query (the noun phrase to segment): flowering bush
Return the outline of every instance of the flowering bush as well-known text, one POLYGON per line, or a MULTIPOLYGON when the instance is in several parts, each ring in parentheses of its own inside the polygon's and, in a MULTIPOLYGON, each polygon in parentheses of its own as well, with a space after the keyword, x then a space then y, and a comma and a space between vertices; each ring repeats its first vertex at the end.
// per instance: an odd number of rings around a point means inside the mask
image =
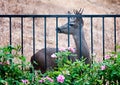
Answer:
POLYGON ((36 76, 32 73, 29 72, 31 71, 26 70, 27 66, 30 66, 30 63, 28 62, 26 62, 26 58, 23 56, 19 54, 20 46, 15 47, 11 46, 7 46, 5 47, 1 47, 0 50, 0 85, 19 85, 30 84, 30 83, 32 84, 33 77, 36 76), (18 62, 15 62, 16 61, 18 62))
MULTIPOLYGON (((72 85, 70 84, 75 85, 94 85, 111 84, 116 84, 120 83, 120 54, 119 52, 114 53, 114 52, 108 55, 105 55, 104 58, 103 62, 96 63, 95 61, 92 65, 91 63, 91 65, 87 64, 84 63, 84 60, 78 61, 80 60, 75 60, 77 61, 73 62, 70 60, 69 60, 68 56, 71 57, 75 57, 75 54, 72 54, 76 52, 74 50, 74 52, 68 49, 66 51, 64 48, 64 50, 54 54, 55 57, 58 65, 58 67, 52 71, 49 71, 45 74, 53 78, 54 80, 54 84, 57 85, 61 84, 61 82, 58 81, 58 76, 60 75, 64 76, 63 78, 62 85, 72 85), (57 76, 57 80, 56 78, 57 76)), ((62 81, 62 78, 60 78, 61 79, 62 81)))
POLYGON ((72 56, 72 58, 76 56, 75 54, 75 50, 74 49, 70 47, 67 49, 62 48, 60 51, 60 52, 52 54, 51 57, 56 59, 57 67, 54 69, 50 70, 43 74, 39 71, 36 72, 39 74, 32 73, 31 74, 29 70, 26 70, 27 66, 28 66, 32 67, 29 62, 26 62, 26 60, 24 56, 19 55, 18 50, 19 52, 20 48, 19 46, 17 47, 8 46, 6 47, 0 48, 0 85, 40 85, 94 85, 111 84, 118 85, 120 82, 120 53, 118 52, 113 52, 108 55, 105 55, 103 62, 98 63, 94 62, 94 63, 90 65, 84 63, 84 59, 78 60, 77 60, 74 62, 70 60, 72 56), (15 62, 13 61, 16 60, 20 62, 15 62))
POLYGON ((104 66, 103 67, 101 70, 103 71, 99 71, 99 75, 103 77, 104 81, 105 82, 109 82, 111 84, 116 84, 120 83, 120 53, 118 52, 113 54, 107 55, 107 58, 105 55, 105 60, 100 64, 104 66))

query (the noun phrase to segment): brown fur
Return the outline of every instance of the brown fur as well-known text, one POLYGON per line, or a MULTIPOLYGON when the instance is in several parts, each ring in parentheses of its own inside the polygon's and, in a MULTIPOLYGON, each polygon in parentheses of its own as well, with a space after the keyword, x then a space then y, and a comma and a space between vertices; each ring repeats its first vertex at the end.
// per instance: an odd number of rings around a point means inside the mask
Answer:
POLYGON ((47 64, 47 68, 45 68, 45 49, 44 48, 40 50, 31 57, 31 62, 35 70, 41 70, 42 74, 43 73, 48 69, 52 68, 56 66, 55 59, 50 56, 57 51, 56 50, 55 48, 46 48, 46 56, 47 60, 46 58, 47 62, 46 60, 47 64))

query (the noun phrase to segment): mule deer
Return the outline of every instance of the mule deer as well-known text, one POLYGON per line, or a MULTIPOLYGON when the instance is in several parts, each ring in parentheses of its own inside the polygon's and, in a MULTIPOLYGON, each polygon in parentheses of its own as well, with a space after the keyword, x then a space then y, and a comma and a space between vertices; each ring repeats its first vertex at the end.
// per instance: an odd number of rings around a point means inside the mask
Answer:
MULTIPOLYGON (((84 36, 83 28, 84 22, 83 24, 83 19, 78 17, 74 18, 70 18, 70 21, 68 26, 68 24, 68 23, 62 26, 57 28, 58 32, 61 33, 68 34, 68 28, 69 25, 70 32, 70 34, 72 34, 75 41, 76 47, 77 52, 76 50, 77 58, 81 57, 80 56, 80 50, 79 52, 80 46, 80 39, 79 34, 80 36, 79 32, 80 34, 79 29, 80 31, 80 25, 82 26, 81 29, 81 45, 82 43, 81 48, 81 53, 84 58, 86 58, 85 63, 88 64, 90 63, 90 59, 88 47, 84 36)), ((45 69, 45 56, 44 52, 45 54, 45 50, 44 48, 40 50, 35 54, 31 57, 31 62, 35 70, 36 70, 40 69, 43 74, 47 69, 52 68, 56 66, 55 60, 52 58, 51 57, 52 54, 56 52, 56 49, 54 48, 46 48, 46 54, 47 62, 46 60, 47 64, 47 66, 45 69)), ((78 10, 74 10, 74 14, 77 15, 81 15, 83 11, 83 10, 80 9, 78 12, 78 10)))
MULTIPOLYGON (((69 33, 73 36, 76 46, 76 50, 78 60, 81 56, 84 58, 85 58, 85 63, 88 64, 90 63, 90 56, 88 47, 85 39, 84 34, 83 28, 84 22, 82 18, 83 17, 72 17, 74 18, 70 18, 70 22, 60 27, 58 27, 58 32, 61 33, 68 34, 68 26, 69 28, 69 33), (81 45, 80 47, 80 43, 81 41, 81 45), (81 39, 80 37, 81 34, 81 39), (80 48, 81 46, 81 50, 80 48)), ((82 15, 83 10, 81 8, 78 12, 78 10, 74 10, 74 14, 77 15, 82 15)), ((71 14, 70 11, 69 14, 71 14)))

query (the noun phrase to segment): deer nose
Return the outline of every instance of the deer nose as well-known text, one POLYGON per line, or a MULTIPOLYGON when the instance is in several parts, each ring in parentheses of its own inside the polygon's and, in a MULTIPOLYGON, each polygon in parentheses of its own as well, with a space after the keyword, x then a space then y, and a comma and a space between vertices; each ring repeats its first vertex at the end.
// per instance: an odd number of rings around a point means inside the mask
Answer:
POLYGON ((60 28, 59 27, 56 29, 58 33, 61 33, 62 32, 60 28))

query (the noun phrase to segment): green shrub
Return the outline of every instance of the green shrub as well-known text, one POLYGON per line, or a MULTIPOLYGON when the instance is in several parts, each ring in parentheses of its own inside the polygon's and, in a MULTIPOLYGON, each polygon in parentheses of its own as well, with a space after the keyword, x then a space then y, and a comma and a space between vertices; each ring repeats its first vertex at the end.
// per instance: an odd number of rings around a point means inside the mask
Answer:
POLYGON ((68 59, 68 55, 70 57, 75 57, 74 51, 72 49, 72 51, 68 49, 63 51, 57 52, 59 53, 55 53, 50 57, 56 58, 57 67, 51 70, 50 70, 43 74, 39 71, 36 71, 37 74, 33 73, 29 73, 31 72, 25 68, 32 67, 29 62, 26 62, 26 57, 22 55, 19 54, 20 48, 20 46, 15 47, 9 46, 7 46, 5 47, 0 48, 0 85, 40 85, 98 85, 107 84, 118 85, 120 82, 120 53, 118 52, 114 52, 110 53, 104 57, 106 59, 101 62, 97 63, 95 62, 90 65, 84 63, 85 59, 77 60, 74 62, 68 59))
POLYGON ((32 78, 31 75, 34 75, 28 71, 23 71, 26 66, 27 66, 31 63, 26 62, 26 58, 23 56, 18 54, 20 49, 20 46, 15 47, 9 46, 4 47, 0 48, 0 85, 2 84, 5 85, 3 84, 12 85, 19 85, 24 83, 21 81, 26 80, 31 80, 32 82, 32 78), (14 62, 15 61, 17 62, 14 62))
POLYGON ((92 64, 91 65, 87 64, 84 63, 84 59, 78 60, 77 60, 74 62, 70 61, 68 58, 68 56, 70 56, 73 54, 68 50, 64 51, 56 53, 55 53, 57 57, 56 60, 58 65, 57 69, 55 69, 52 71, 48 71, 46 75, 49 76, 55 80, 54 84, 57 85, 61 84, 62 83, 60 83, 56 81, 56 77, 59 75, 63 75, 65 77, 64 84, 63 82, 62 85, 72 85, 70 84, 75 85, 94 85, 111 84, 116 84, 120 83, 120 54, 119 52, 117 53, 114 52, 109 54, 104 57, 106 59, 102 61, 104 62, 95 63, 97 62, 95 62, 92 64))

